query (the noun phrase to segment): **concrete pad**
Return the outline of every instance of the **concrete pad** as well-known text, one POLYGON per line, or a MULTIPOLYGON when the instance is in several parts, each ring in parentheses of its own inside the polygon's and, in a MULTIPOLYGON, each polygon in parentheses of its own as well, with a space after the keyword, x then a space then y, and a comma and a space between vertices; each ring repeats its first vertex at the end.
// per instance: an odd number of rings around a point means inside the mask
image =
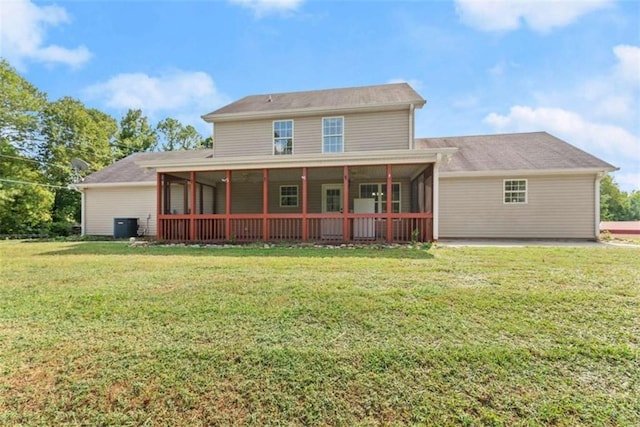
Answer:
POLYGON ((595 241, 573 240, 528 240, 506 239, 442 239, 437 242, 438 246, 453 247, 530 247, 534 246, 551 247, 607 247, 609 243, 595 241))

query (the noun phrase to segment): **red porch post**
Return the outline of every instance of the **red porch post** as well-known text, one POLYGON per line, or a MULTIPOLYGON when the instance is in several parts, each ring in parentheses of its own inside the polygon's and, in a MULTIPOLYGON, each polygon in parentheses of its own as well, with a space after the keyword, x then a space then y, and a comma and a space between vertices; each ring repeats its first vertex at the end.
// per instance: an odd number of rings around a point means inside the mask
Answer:
POLYGON ((303 166, 302 171, 302 241, 305 242, 308 240, 308 232, 307 213, 308 207, 307 203, 307 199, 308 183, 307 184, 308 168, 303 166))
POLYGON ((386 205, 387 219, 386 218, 387 225, 387 229, 386 231, 387 235, 387 243, 391 243, 393 240, 393 224, 391 216, 392 212, 392 167, 389 163, 386 167, 387 178, 386 183, 386 188, 387 194, 386 205))
POLYGON ((268 169, 264 168, 263 171, 263 240, 268 242, 269 238, 269 224, 267 216, 268 212, 268 204, 269 200, 268 193, 268 169))
POLYGON ((231 229, 231 204, 232 200, 231 195, 231 179, 232 175, 231 170, 226 170, 225 181, 225 220, 226 240, 230 241, 232 236, 231 229))
POLYGON ((156 198, 157 196, 156 211, 156 238, 161 241, 162 238, 162 221, 160 217, 163 213, 162 205, 163 183, 163 173, 157 173, 157 187, 156 192, 157 190, 156 198))
POLYGON ((192 241, 196 240, 196 220, 195 216, 196 210, 196 175, 195 171, 190 171, 190 195, 189 212, 190 216, 189 221, 189 239, 192 241))
POLYGON ((181 179, 180 182, 182 183, 184 190, 182 193, 183 197, 183 208, 184 214, 188 214, 189 206, 189 201, 188 203, 189 196, 187 186, 187 182, 190 182, 189 181, 185 179, 181 179))
POLYGON ((349 210, 349 172, 348 167, 346 164, 343 168, 343 241, 350 241, 349 222, 348 214, 349 210))

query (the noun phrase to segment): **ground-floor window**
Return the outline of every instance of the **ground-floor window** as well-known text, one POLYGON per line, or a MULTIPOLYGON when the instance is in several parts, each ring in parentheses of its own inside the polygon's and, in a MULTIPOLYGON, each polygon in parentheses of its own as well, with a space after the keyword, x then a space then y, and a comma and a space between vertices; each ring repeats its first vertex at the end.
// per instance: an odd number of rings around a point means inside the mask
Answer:
POLYGON ((506 179, 503 184, 504 188, 504 200, 503 198, 505 204, 523 204, 527 203, 527 179, 506 179))
POLYGON ((280 188, 280 207, 298 207, 298 185, 281 185, 280 188))
MULTIPOLYGON (((382 213, 386 212, 386 203, 388 194, 387 189, 387 183, 366 183, 364 184, 360 184, 359 189, 359 194, 360 198, 375 198, 375 213, 382 213)), ((400 183, 392 183, 392 212, 399 213, 401 204, 400 195, 400 183)))

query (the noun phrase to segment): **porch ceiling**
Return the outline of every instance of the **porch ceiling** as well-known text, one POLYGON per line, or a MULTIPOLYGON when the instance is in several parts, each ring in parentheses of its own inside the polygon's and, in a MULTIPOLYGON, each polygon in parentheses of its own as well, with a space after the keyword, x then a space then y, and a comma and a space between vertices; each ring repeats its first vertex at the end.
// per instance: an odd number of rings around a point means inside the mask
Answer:
MULTIPOLYGON (((384 181, 386 177, 386 165, 376 166, 355 166, 349 167, 349 176, 352 181, 384 181)), ((313 181, 329 180, 342 181, 343 167, 338 167, 308 168, 308 180, 313 181)), ((286 169, 269 169, 269 181, 274 182, 289 182, 301 180, 302 174, 302 168, 290 168, 286 169)), ((425 164, 392 165, 392 175, 394 179, 411 179, 424 169, 425 164)), ((262 182, 262 169, 248 169, 246 170, 236 170, 232 172, 232 181, 237 181, 257 183, 262 182)), ((225 177, 225 171, 214 171, 210 172, 198 171, 196 175, 196 180, 201 183, 212 185, 222 182, 225 177)), ((188 180, 190 176, 189 172, 174 172, 169 175, 188 180)))

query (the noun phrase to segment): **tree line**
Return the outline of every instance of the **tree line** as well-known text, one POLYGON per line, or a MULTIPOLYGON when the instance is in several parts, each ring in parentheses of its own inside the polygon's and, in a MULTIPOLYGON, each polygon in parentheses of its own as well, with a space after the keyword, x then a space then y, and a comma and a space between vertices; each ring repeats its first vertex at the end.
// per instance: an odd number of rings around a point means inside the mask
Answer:
POLYGON ((629 193, 621 190, 611 176, 607 175, 601 180, 600 187, 600 212, 602 221, 635 221, 640 220, 640 190, 635 190, 629 193))
POLYGON ((81 218, 81 195, 68 187, 83 177, 133 153, 148 151, 192 150, 212 147, 214 139, 200 135, 194 127, 169 117, 152 126, 140 109, 131 109, 118 121, 106 113, 86 106, 79 100, 67 96, 53 101, 48 100, 47 95, 25 79, 4 59, 0 59, 0 235, 49 234, 66 234, 81 218), (73 167, 70 162, 75 158, 83 160, 89 166, 83 171, 73 167))
MULTIPOLYGON (((131 109, 118 121, 106 113, 93 108, 88 108, 80 101, 67 96, 50 102, 45 94, 25 79, 4 59, 0 59, 0 235, 49 234, 67 234, 73 225, 81 221, 81 195, 68 186, 86 175, 136 152, 188 150, 213 147, 213 137, 203 138, 192 125, 184 125, 174 118, 166 118, 153 127, 140 109, 131 109), (83 159, 89 166, 84 170, 77 170, 70 164, 73 158, 83 159)), ((610 221, 621 220, 640 220, 640 190, 628 194, 620 189, 611 176, 605 176, 601 184, 601 219, 610 221)))

